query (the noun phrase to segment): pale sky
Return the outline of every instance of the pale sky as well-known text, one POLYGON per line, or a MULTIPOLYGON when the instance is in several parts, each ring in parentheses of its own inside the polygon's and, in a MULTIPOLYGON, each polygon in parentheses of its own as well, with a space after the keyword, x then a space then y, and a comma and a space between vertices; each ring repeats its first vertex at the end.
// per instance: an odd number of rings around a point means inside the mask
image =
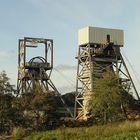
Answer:
MULTIPOLYGON (((54 64, 56 68, 60 69, 60 70, 64 77, 68 77, 65 79, 59 74, 54 70, 52 78, 56 86, 57 87, 65 92, 65 89, 69 90, 74 89, 74 84, 70 86, 70 82, 76 82, 76 66, 77 62, 75 58, 78 48, 77 41, 77 37, 78 29, 86 26, 90 26, 122 29, 124 30, 125 40, 124 39, 125 45, 123 51, 126 55, 132 65, 134 70, 139 74, 140 68, 140 51, 139 47, 140 33, 140 0, 0 0, 0 71, 5 70, 10 78, 12 83, 16 85, 17 75, 17 55, 18 39, 25 37, 35 37, 50 38, 54 40, 54 64)), ((140 89, 139 83, 136 81, 137 88, 140 89)))

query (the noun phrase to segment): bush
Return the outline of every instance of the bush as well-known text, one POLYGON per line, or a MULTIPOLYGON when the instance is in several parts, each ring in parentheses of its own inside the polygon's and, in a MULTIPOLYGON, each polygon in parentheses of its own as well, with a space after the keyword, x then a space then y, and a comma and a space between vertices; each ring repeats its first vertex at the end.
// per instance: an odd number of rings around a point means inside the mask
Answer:
POLYGON ((12 136, 13 140, 21 140, 24 136, 25 138, 26 133, 24 128, 20 127, 15 127, 17 128, 14 128, 12 132, 12 136))

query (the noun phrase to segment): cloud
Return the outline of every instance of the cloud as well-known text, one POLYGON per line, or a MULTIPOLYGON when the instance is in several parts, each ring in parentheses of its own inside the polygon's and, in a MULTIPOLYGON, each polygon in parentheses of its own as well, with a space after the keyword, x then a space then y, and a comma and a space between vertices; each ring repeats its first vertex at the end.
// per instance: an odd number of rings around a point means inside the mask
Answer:
POLYGON ((53 69, 58 70, 65 71, 76 70, 76 66, 66 65, 61 64, 59 65, 58 65, 53 69))
POLYGON ((76 66, 64 65, 58 65, 55 69, 54 67, 54 72, 52 73, 52 77, 54 80, 57 86, 61 87, 68 86, 75 86, 76 76, 76 66))
POLYGON ((15 51, 11 50, 9 51, 0 51, 0 57, 8 57, 15 56, 15 51))
POLYGON ((76 89, 76 87, 74 86, 59 86, 61 87, 57 87, 58 91, 62 94, 63 94, 75 91, 76 89))
POLYGON ((52 81, 60 93, 63 93, 61 94, 73 91, 75 91, 76 87, 75 89, 76 83, 76 66, 67 65, 63 65, 61 64, 55 67, 51 77, 52 81))

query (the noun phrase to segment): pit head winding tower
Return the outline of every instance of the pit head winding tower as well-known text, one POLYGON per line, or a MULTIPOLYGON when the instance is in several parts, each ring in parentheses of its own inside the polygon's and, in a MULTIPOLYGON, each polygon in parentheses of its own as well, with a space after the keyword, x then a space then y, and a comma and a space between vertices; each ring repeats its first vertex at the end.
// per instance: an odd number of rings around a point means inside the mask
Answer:
POLYGON ((121 80, 121 83, 127 83, 128 86, 125 90, 129 93, 130 93, 132 88, 133 88, 137 98, 140 99, 137 91, 131 77, 124 60, 121 54, 121 49, 124 45, 124 35, 123 30, 92 27, 86 27, 81 29, 80 29, 78 33, 78 56, 76 57, 78 61, 77 70, 77 74, 76 91, 77 93, 75 101, 75 119, 83 120, 87 120, 89 116, 88 107, 88 103, 92 93, 93 95, 94 93, 94 86, 95 80, 101 78, 103 73, 106 69, 108 67, 113 70, 113 72, 119 76, 121 80))
POLYGON ((18 54, 18 76, 17 87, 17 91, 18 95, 25 94, 23 93, 28 93, 32 92, 35 86, 38 85, 42 90, 43 91, 48 91, 54 89, 55 89, 55 87, 50 79, 52 68, 53 70, 53 40, 49 39, 37 38, 33 38, 25 37, 24 39, 20 39, 19 41, 18 54), (38 47, 42 47, 44 50, 44 55, 42 56, 38 56, 34 57, 29 60, 27 60, 27 53, 28 49, 26 48, 31 48, 35 49, 38 47))
POLYGON ((24 39, 20 39, 19 41, 18 52, 18 72, 17 91, 17 95, 20 96, 24 95, 25 93, 28 97, 28 93, 35 93, 36 86, 41 92, 45 93, 53 91, 55 92, 56 96, 58 96, 66 109, 70 115, 71 116, 73 117, 73 115, 71 111, 61 96, 61 95, 51 80, 51 73, 53 69, 53 41, 52 39, 34 38, 25 37, 24 39), (36 49, 36 51, 39 46, 41 50, 43 47, 44 49, 44 55, 34 57, 29 60, 27 60, 28 55, 27 50, 28 52, 28 48, 36 49))

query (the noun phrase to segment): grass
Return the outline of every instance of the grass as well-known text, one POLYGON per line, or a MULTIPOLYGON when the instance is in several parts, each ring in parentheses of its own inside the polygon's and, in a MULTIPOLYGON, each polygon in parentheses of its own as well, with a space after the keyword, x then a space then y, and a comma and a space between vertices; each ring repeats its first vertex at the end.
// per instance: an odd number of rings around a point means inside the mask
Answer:
POLYGON ((29 136, 23 139, 26 140, 140 140, 140 121, 132 122, 125 121, 127 122, 120 123, 116 123, 104 125, 98 125, 90 127, 76 128, 60 128, 56 130, 43 132, 35 132, 33 133, 29 136))
POLYGON ((21 127, 16 127, 18 128, 14 128, 12 132, 12 139, 14 140, 18 140, 24 137, 25 135, 25 129, 24 129, 21 127))

